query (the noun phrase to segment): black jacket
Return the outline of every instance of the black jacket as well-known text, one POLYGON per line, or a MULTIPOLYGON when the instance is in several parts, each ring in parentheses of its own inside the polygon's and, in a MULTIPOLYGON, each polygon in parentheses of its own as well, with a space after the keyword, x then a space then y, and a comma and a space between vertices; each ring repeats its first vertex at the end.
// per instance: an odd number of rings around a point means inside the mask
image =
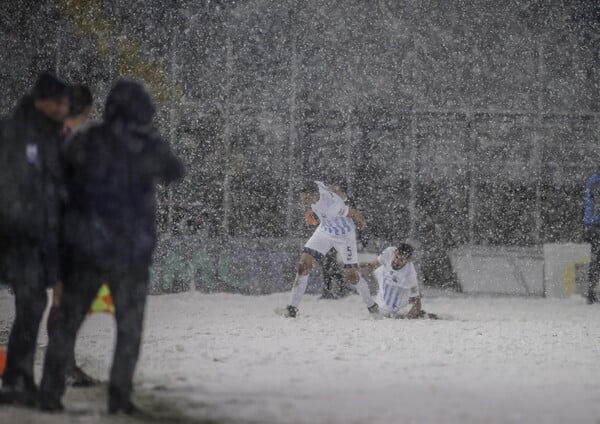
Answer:
POLYGON ((135 264, 149 265, 156 242, 156 208, 155 193, 157 183, 167 184, 183 177, 183 167, 180 161, 172 152, 168 144, 151 126, 154 109, 148 95, 141 85, 131 81, 121 81, 113 88, 107 100, 104 122, 88 129, 70 139, 63 152, 68 199, 65 205, 64 229, 65 263, 74 255, 101 268, 135 264))
POLYGON ((62 169, 60 161, 59 148, 62 139, 60 132, 62 125, 49 119, 35 108, 33 99, 29 96, 24 96, 15 109, 12 115, 0 122, 0 235, 0 267, 4 278, 11 280, 15 265, 15 258, 11 256, 15 249, 22 249, 25 245, 36 249, 30 254, 39 254, 43 264, 44 277, 49 285, 56 281, 57 252, 60 218, 60 204, 64 191, 62 169))

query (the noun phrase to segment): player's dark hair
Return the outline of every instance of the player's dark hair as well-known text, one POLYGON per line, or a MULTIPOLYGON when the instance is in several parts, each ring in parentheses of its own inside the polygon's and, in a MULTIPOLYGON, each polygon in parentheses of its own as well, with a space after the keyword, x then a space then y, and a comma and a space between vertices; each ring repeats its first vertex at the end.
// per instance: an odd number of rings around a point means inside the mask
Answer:
POLYGON ((88 87, 84 85, 78 84, 70 87, 69 91, 70 109, 69 116, 74 117, 79 115, 85 111, 85 109, 91 106, 93 102, 93 97, 91 91, 88 87))
POLYGON ((346 180, 346 179, 341 178, 343 179, 338 179, 332 182, 332 183, 340 188, 344 193, 348 194, 348 184, 346 180))
POLYGON ((332 173, 332 174, 326 176, 325 180, 324 181, 328 184, 339 187, 343 192, 347 194, 348 192, 348 183, 346 178, 340 174, 336 173, 332 173))
POLYGON ((68 86, 63 80, 59 78, 51 71, 46 71, 39 74, 31 90, 31 96, 35 99, 44 99, 62 97, 68 96, 68 86))
POLYGON ((315 182, 311 180, 310 181, 306 181, 301 185, 299 193, 314 193, 318 192, 318 188, 315 182))
POLYGON ((399 243, 397 247, 397 251, 408 258, 411 258, 414 252, 414 248, 409 244, 407 243, 399 243))

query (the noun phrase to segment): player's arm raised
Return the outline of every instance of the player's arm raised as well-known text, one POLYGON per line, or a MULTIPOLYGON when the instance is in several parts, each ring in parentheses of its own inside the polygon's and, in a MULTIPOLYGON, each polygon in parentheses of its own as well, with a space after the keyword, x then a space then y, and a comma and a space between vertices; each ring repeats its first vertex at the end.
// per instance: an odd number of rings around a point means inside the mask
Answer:
POLYGON ((349 208, 347 216, 353 220, 358 229, 362 229, 366 227, 366 219, 363 213, 359 210, 351 207, 352 208, 349 208))

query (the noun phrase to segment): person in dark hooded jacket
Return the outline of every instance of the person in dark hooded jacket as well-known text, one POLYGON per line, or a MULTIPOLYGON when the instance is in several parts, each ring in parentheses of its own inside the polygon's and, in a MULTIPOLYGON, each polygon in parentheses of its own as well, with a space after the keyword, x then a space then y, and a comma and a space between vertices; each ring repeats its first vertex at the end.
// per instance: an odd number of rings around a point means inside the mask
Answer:
POLYGON ((117 326, 117 341, 110 375, 108 408, 110 413, 122 412, 131 413, 138 411, 131 399, 133 372, 138 359, 151 260, 156 240, 156 207, 155 192, 157 183, 168 184, 183 177, 182 163, 172 152, 167 142, 153 129, 152 122, 155 110, 148 93, 141 84, 128 80, 119 80, 112 89, 106 101, 103 123, 93 126, 74 137, 66 146, 63 156, 68 199, 65 206, 62 259, 64 289, 58 315, 50 334, 40 389, 40 405, 42 409, 52 411, 63 410, 61 399, 65 389, 65 370, 70 360, 77 331, 84 319, 88 308, 103 282, 108 282, 114 303, 117 326))
POLYGON ((0 391, 0 403, 15 403, 31 405, 35 402, 37 388, 34 381, 33 368, 39 327, 47 302, 46 289, 58 280, 58 246, 61 196, 64 191, 59 151, 60 147, 62 123, 69 111, 68 88, 66 84, 51 73, 45 72, 39 75, 30 93, 21 99, 11 116, 3 120, 0 131, 0 197, 2 204, 0 211, 0 278, 5 282, 9 283, 15 294, 15 316, 8 343, 6 367, 2 376, 2 387, 0 391))

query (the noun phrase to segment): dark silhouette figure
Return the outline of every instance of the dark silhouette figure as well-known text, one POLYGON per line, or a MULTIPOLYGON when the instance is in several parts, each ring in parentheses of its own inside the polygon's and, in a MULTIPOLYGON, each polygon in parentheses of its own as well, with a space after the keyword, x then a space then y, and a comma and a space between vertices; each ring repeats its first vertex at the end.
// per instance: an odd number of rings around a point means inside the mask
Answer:
POLYGON ((131 400, 132 380, 139 353, 145 304, 149 279, 149 270, 156 241, 156 206, 155 193, 157 183, 167 184, 183 177, 183 166, 168 145, 151 126, 155 110, 149 95, 142 85, 133 81, 121 80, 113 87, 107 99, 103 122, 75 136, 64 150, 65 177, 68 199, 65 205, 63 244, 61 251, 64 289, 56 322, 51 330, 40 390, 40 403, 43 410, 63 410, 61 399, 65 389, 65 374, 72 355, 76 334, 91 303, 102 283, 108 282, 115 306, 117 329, 117 341, 110 375, 108 408, 110 413, 122 412, 132 413, 138 410, 131 400))
POLYGON ((584 205, 584 237, 591 245, 591 259, 588 276, 588 284, 586 297, 588 304, 597 303, 598 299, 595 290, 600 278, 600 173, 594 173, 588 179, 585 186, 584 205))
POLYGON ((15 308, 16 314, 9 338, 6 365, 2 378, 2 388, 0 392, 0 403, 35 404, 37 390, 34 379, 33 368, 39 327, 47 302, 46 289, 58 281, 58 247, 61 197, 64 192, 63 180, 59 154, 62 124, 69 111, 68 86, 50 72, 40 74, 31 91, 20 100, 12 115, 0 123, 0 198, 3 204, 0 210, 0 277, 9 284, 15 295, 15 308))

